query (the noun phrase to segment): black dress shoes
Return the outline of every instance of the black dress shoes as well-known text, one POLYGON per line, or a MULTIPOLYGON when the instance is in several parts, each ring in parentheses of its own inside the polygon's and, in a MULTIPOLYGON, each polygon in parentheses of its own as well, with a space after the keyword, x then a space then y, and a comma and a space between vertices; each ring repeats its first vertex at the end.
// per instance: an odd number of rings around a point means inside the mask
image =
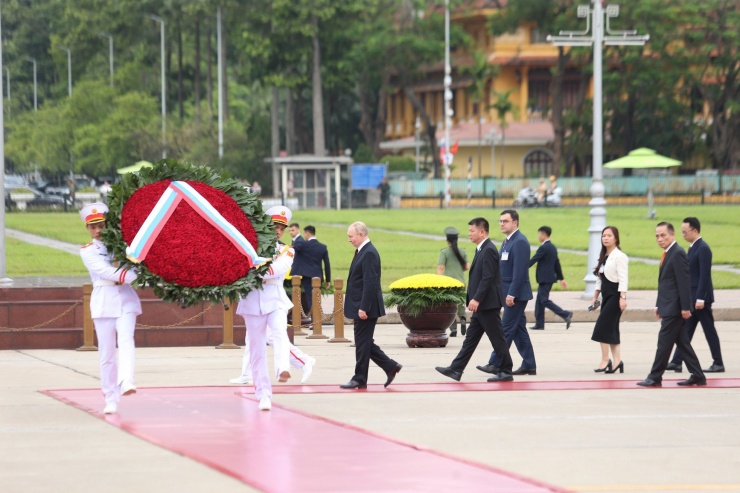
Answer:
POLYGON ((492 377, 487 379, 487 382, 510 382, 514 380, 512 374, 504 372, 499 372, 499 373, 492 377))
POLYGON ((673 371, 677 373, 681 373, 682 371, 682 366, 683 365, 670 362, 669 362, 666 368, 666 371, 673 371))
POLYGON ((488 364, 486 365, 480 366, 476 366, 476 369, 486 373, 495 374, 499 373, 499 368, 493 365, 488 364))
POLYGON ((529 368, 521 367, 511 373, 514 375, 536 375, 536 368, 529 368))
POLYGON ((534 325, 529 327, 529 330, 544 330, 544 326, 540 326, 534 325))
POLYGON ((721 373, 725 372, 725 369, 723 365, 712 364, 709 368, 702 370, 706 373, 721 373))
POLYGON ((693 374, 686 380, 677 383, 677 385, 682 386, 703 386, 707 384, 706 378, 702 377, 698 377, 693 374))
POLYGON ((662 382, 653 380, 649 378, 647 378, 644 380, 636 383, 636 385, 646 387, 662 387, 662 382))
POLYGON ((570 327, 572 320, 573 312, 569 312, 569 314, 565 320, 566 324, 566 329, 567 331, 570 327))
POLYGON ((460 381, 462 374, 462 372, 456 371, 449 367, 435 367, 436 370, 440 373, 454 380, 459 381, 460 381))
POLYGON ((394 369, 387 373, 387 379, 384 385, 385 389, 386 388, 392 383, 396 376, 401 370, 402 369, 402 365, 398 364, 394 369))
POLYGON ((350 380, 348 383, 340 385, 340 388, 345 389, 366 389, 367 385, 366 384, 362 384, 354 380, 350 380))

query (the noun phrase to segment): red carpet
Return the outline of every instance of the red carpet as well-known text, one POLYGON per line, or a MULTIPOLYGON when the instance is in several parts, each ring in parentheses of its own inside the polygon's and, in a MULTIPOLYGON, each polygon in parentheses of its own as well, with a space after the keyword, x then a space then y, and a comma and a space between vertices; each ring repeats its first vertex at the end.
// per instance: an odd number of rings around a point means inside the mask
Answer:
MULTIPOLYGON (((425 492, 478 491, 509 493, 565 491, 483 465, 448 456, 274 404, 271 412, 260 412, 250 392, 244 387, 193 387, 189 388, 140 388, 135 396, 123 398, 118 415, 102 416, 103 400, 99 389, 77 390, 50 390, 43 393, 94 415, 138 437, 193 459, 234 477, 255 488, 268 492, 425 492)), ((397 391, 485 390, 480 384, 423 384, 419 385, 398 385, 397 391)), ((274 386, 277 393, 341 391, 337 386, 274 386)), ((378 390, 373 385, 368 391, 378 390)))
MULTIPOLYGON (((619 389, 650 390, 636 385, 637 379, 625 380, 552 381, 534 381, 532 376, 516 377, 515 382, 497 383, 480 382, 470 383, 449 382, 439 383, 396 383, 385 389, 382 384, 370 384, 366 390, 341 390, 338 385, 273 385, 273 394, 307 394, 330 393, 383 392, 433 392, 482 391, 533 391, 554 390, 558 391, 571 390, 602 390, 619 389)), ((740 388, 740 378, 707 378, 707 386, 697 388, 740 388)), ((663 387, 653 389, 690 389, 698 387, 681 387, 676 384, 686 378, 672 380, 663 380, 663 387)), ((248 389, 241 392, 252 393, 248 389)))

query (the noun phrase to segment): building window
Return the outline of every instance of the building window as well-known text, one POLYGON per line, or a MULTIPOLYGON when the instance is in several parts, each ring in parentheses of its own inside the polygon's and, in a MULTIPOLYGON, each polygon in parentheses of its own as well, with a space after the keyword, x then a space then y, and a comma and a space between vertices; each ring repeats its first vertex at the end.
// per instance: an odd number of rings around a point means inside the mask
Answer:
POLYGON ((539 28, 535 27, 530 30, 530 44, 547 44, 547 33, 542 32, 539 28))
POLYGON ((554 164, 551 152, 544 149, 535 149, 526 154, 524 160, 524 172, 526 177, 548 176, 554 174, 554 164))

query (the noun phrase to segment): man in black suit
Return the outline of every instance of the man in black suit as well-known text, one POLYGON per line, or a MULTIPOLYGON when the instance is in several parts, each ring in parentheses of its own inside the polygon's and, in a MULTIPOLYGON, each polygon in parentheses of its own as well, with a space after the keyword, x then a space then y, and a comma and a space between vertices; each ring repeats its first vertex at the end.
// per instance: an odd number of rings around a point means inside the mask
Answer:
POLYGON ((300 233, 300 227, 298 223, 291 223, 289 226, 289 233, 292 239, 291 244, 293 247, 297 243, 305 241, 304 240, 300 233))
POLYGON ((328 288, 330 284, 331 276, 330 264, 327 247, 316 239, 315 234, 315 228, 309 225, 304 228, 305 241, 295 241, 293 247, 296 253, 291 271, 291 275, 298 275, 302 277, 301 282, 303 291, 306 295, 306 305, 303 310, 307 314, 311 313, 313 299, 311 282, 313 277, 318 277, 323 279, 322 283, 328 288), (322 261, 323 263, 326 276, 322 277, 322 261))
POLYGON ((706 385, 706 379, 688 337, 687 332, 683 329, 684 321, 691 316, 691 300, 689 264, 686 252, 675 241, 675 233, 672 224, 663 221, 656 226, 655 234, 658 245, 664 250, 659 269, 658 292, 655 311, 657 317, 661 322, 655 359, 650 373, 647 378, 636 385, 647 387, 662 387, 662 376, 666 369, 674 343, 681 351, 685 362, 691 374, 687 380, 677 383, 682 386, 697 385, 706 385))
MULTIPOLYGON (((688 254, 689 267, 691 282, 691 298, 692 302, 691 317, 685 321, 685 327, 690 342, 693 338, 697 325, 701 323, 714 362, 710 367, 702 370, 706 373, 717 373, 725 371, 722 358, 719 338, 714 322, 712 310, 713 296, 713 285, 711 272, 712 264, 712 252, 709 246, 702 238, 700 233, 701 225, 697 217, 688 217, 683 220, 681 227, 682 235, 686 241, 690 243, 688 254)), ((680 350, 676 349, 673 358, 666 369, 681 372, 683 359, 680 350)))
MULTIPOLYGON (((501 232, 506 236, 502 244, 500 256, 501 275, 503 290, 506 296, 502 321, 503 331, 508 347, 513 341, 522 359, 522 365, 512 375, 536 375, 536 362, 533 347, 526 326, 525 310, 529 300, 533 298, 529 276, 530 245, 526 237, 519 230, 519 216, 516 210, 504 210, 500 216, 499 223, 501 232)), ((495 350, 491 355, 488 365, 476 366, 479 370, 489 373, 496 373, 500 366, 502 360, 495 350)))
POLYGON ((543 226, 538 229, 538 237, 541 243, 536 253, 529 261, 529 268, 537 263, 536 276, 538 288, 534 311, 535 315, 535 325, 528 328, 532 330, 545 330, 545 308, 549 309, 565 320, 567 330, 570 326, 573 312, 565 311, 549 299, 550 292, 553 284, 559 280, 563 289, 567 289, 567 283, 565 282, 558 256, 557 249, 550 240, 552 229, 548 226, 543 226))
POLYGON ((355 222, 348 229, 348 241, 357 249, 349 270, 344 308, 344 316, 354 320, 354 328, 356 351, 356 361, 355 374, 348 383, 339 386, 344 389, 365 389, 367 384, 370 359, 384 370, 387 376, 385 387, 391 384, 397 374, 403 366, 391 359, 374 342, 373 337, 377 319, 385 314, 381 285, 381 263, 379 254, 368 238, 368 228, 363 222, 355 222))
POLYGON ((502 359, 496 375, 488 379, 489 382, 497 382, 512 381, 512 361, 502 328, 500 314, 504 301, 499 265, 499 257, 497 249, 488 237, 489 224, 486 219, 479 217, 469 221, 469 239, 476 245, 476 252, 470 268, 467 296, 468 310, 472 312, 471 321, 460 351, 449 367, 436 367, 437 371, 450 378, 459 381, 485 331, 495 351, 502 359))

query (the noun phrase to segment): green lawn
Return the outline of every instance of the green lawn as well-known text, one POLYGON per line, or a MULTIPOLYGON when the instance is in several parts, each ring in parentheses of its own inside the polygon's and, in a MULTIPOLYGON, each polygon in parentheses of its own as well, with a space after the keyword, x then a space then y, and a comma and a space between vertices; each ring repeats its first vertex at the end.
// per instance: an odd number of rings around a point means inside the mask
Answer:
MULTIPOLYGON (((472 258, 473 246, 467 239, 467 223, 472 217, 481 216, 491 221, 491 236, 498 245, 502 238, 497 222, 500 211, 488 209, 424 209, 402 210, 358 209, 341 211, 296 211, 292 220, 304 226, 310 224, 316 226, 318 238, 328 245, 332 264, 332 277, 345 278, 352 258, 353 247, 347 242, 346 229, 351 222, 362 219, 370 229, 370 237, 380 252, 383 266, 382 283, 385 289, 395 280, 408 275, 435 271, 439 251, 446 246, 443 236, 444 227, 455 226, 461 231, 460 244, 472 258), (438 240, 421 238, 400 234, 407 231, 439 236, 438 240)), ((660 251, 655 242, 653 232, 658 220, 670 220, 678 229, 684 216, 695 215, 702 221, 703 236, 712 247, 715 264, 730 264, 740 268, 740 260, 736 254, 740 240, 740 208, 729 206, 667 206, 659 208, 657 220, 648 220, 646 207, 622 207, 608 208, 607 223, 619 228, 622 248, 629 256, 659 259, 660 251)), ((536 229, 543 224, 553 228, 552 240, 559 248, 586 251, 588 242, 589 208, 548 209, 524 209, 520 211, 521 229, 533 245, 537 243, 536 229)), ((33 247, 8 239, 7 246, 7 268, 9 276, 38 275, 78 275, 86 273, 80 260, 72 255, 41 247, 33 247)), ((85 244, 89 238, 76 213, 11 213, 6 215, 7 227, 45 236, 74 244, 85 244)), ((560 258, 570 289, 581 292, 585 286, 583 279, 586 273, 586 256, 561 252, 560 258)), ((630 265, 630 289, 656 289, 658 266, 633 261, 630 265)), ((716 271, 712 276, 717 289, 740 288, 740 275, 716 271)), ((686 248, 679 232, 676 239, 686 248)), ((530 272, 534 284, 534 268, 530 272)), ((287 233, 283 239, 289 241, 287 233)))

